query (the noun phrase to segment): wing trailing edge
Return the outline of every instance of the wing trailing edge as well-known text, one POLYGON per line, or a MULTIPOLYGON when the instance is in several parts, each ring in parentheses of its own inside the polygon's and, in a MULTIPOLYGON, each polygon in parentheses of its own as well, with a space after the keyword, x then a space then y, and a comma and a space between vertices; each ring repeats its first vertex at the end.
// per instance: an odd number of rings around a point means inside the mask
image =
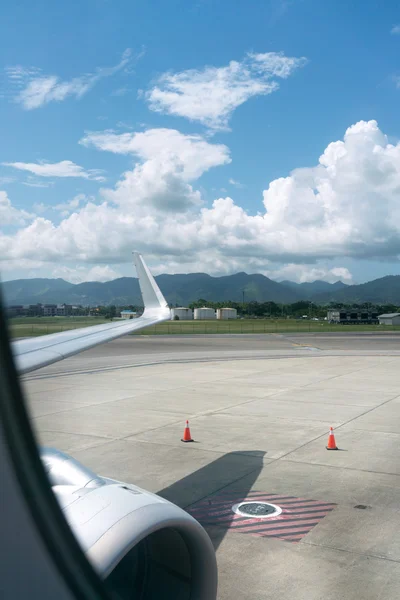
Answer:
POLYGON ((144 312, 142 316, 128 321, 115 321, 106 324, 91 326, 12 342, 12 347, 17 369, 21 375, 51 364, 111 340, 169 319, 171 314, 167 303, 140 253, 134 252, 133 257, 136 268, 144 304, 144 312))

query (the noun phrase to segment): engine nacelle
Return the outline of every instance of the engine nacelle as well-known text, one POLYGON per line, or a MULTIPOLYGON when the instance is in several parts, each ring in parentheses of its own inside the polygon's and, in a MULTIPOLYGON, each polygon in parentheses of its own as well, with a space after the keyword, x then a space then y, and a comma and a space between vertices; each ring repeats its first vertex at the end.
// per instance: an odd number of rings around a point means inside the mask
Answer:
POLYGON ((217 570, 215 554, 210 538, 201 525, 184 510, 156 495, 135 486, 96 475, 71 457, 54 449, 42 448, 41 457, 64 515, 87 557, 106 584, 113 598, 124 600, 215 600, 217 591, 217 570))

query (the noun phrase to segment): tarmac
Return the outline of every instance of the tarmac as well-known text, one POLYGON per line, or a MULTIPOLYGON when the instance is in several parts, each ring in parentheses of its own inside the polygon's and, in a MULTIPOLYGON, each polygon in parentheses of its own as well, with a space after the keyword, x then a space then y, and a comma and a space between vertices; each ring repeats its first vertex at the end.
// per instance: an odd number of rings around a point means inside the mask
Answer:
POLYGON ((219 600, 256 600, 273 597, 283 600, 398 600, 400 591, 400 333, 390 332, 379 334, 338 332, 333 334, 146 336, 127 336, 23 377, 23 384, 34 429, 41 444, 61 449, 102 475, 130 482, 164 496, 195 515, 205 526, 216 548, 219 571, 219 600), (284 510, 276 520, 239 519, 232 512, 230 506, 247 498, 269 500, 284 510), (184 420, 189 419, 194 444, 182 444, 184 420), (326 451, 329 427, 333 427, 339 451, 326 451))

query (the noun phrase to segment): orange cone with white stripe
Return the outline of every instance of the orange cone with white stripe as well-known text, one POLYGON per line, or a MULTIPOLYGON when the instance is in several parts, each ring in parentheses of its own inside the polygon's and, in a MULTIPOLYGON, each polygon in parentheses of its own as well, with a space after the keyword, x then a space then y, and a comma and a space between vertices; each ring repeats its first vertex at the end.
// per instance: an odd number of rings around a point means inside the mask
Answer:
POLYGON ((195 441, 191 438, 191 435, 189 425, 189 421, 187 420, 185 425, 183 437, 181 440, 183 442, 191 442, 195 441))
POLYGON ((330 427, 330 430, 328 440, 328 444, 326 448, 328 450, 338 450, 338 448, 336 445, 335 438, 332 427, 330 427))

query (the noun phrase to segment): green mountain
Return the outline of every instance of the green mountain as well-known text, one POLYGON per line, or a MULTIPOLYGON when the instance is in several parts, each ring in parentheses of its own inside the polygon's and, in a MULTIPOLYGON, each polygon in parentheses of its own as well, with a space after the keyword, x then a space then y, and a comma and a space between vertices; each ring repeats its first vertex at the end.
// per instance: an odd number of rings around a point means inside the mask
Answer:
MULTIPOLYGON (((173 304, 186 305, 201 298, 205 300, 243 302, 243 291, 245 301, 273 301, 279 303, 290 303, 298 301, 300 297, 296 292, 281 284, 259 274, 249 275, 245 273, 238 273, 234 275, 219 277, 215 277, 202 273, 193 274, 161 275, 156 278, 158 284, 169 303, 173 304)), ((79 284, 73 284, 60 280, 48 280, 28 279, 4 282, 2 286, 6 304, 60 303, 90 305, 141 305, 141 297, 138 280, 134 278, 123 277, 109 282, 87 282, 79 284), (41 282, 58 282, 53 285, 41 283, 41 282)))
POLYGON ((328 282, 320 280, 316 280, 312 282, 308 282, 298 283, 286 280, 281 282, 279 282, 293 290, 304 299, 308 299, 309 300, 313 298, 318 294, 326 293, 331 294, 336 291, 340 289, 347 288, 347 284, 343 283, 342 281, 338 281, 332 284, 328 282))
POLYGON ((56 296, 63 297, 68 295, 69 291, 75 287, 74 284, 68 282, 60 278, 55 279, 42 278, 24 279, 2 282, 2 290, 6 304, 11 304, 15 305, 22 304, 34 304, 48 302, 42 298, 56 296))
MULTIPOLYGON (((167 275, 159 275, 156 279, 169 304, 185 306, 196 300, 242 302, 244 297, 245 302, 253 301, 264 302, 270 301, 287 304, 305 300, 312 300, 317 303, 341 302, 346 303, 359 303, 368 302, 381 304, 392 303, 396 305, 400 304, 400 275, 384 277, 364 284, 351 286, 338 282, 331 284, 321 281, 299 284, 287 281, 279 283, 259 274, 247 274, 243 272, 227 276, 215 277, 202 273, 167 275)), ((124 277, 108 282, 87 282, 79 284, 73 284, 60 279, 25 279, 3 282, 2 289, 6 304, 64 303, 90 306, 101 305, 141 305, 141 296, 137 278, 124 277)))
POLYGON ((323 302, 362 303, 369 302, 379 304, 393 304, 398 305, 400 302, 400 274, 393 276, 386 276, 363 284, 348 286, 338 290, 316 294, 313 299, 316 303, 323 302))

